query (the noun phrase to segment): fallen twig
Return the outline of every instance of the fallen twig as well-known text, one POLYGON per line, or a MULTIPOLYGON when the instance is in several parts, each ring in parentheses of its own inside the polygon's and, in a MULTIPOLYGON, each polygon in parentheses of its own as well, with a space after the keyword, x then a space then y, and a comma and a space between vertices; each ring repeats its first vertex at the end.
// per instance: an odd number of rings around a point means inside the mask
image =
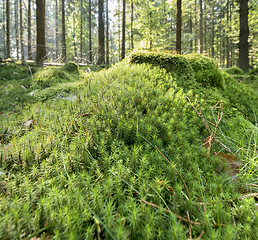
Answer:
MULTIPOLYGON (((190 224, 197 225, 203 225, 203 223, 196 222, 186 219, 175 213, 174 213, 171 211, 163 208, 164 211, 168 213, 172 213, 174 215, 180 220, 186 222, 190 224)), ((141 199, 142 202, 148 205, 156 208, 159 209, 160 207, 155 204, 148 202, 143 199, 141 199)))
POLYGON ((253 193, 249 194, 243 195, 238 198, 240 200, 244 198, 253 197, 254 197, 258 196, 258 193, 253 193))
MULTIPOLYGON (((187 192, 189 199, 191 198, 190 195, 189 191, 181 175, 178 170, 177 170, 175 166, 174 167, 174 168, 177 173, 181 179, 187 192)), ((172 165, 172 164, 161 152, 156 145, 155 147, 158 151, 169 164, 172 165)))

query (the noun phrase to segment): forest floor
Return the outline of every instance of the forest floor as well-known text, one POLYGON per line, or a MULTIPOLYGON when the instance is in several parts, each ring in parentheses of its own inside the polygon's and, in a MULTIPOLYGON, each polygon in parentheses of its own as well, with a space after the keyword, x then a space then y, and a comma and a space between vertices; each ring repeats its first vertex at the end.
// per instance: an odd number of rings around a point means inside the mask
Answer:
POLYGON ((238 67, 221 70, 210 59, 197 55, 188 57, 196 71, 189 73, 192 77, 188 79, 180 72, 170 72, 163 68, 144 63, 135 65, 130 58, 107 68, 92 66, 79 66, 70 62, 63 66, 54 66, 42 67, 32 63, 4 63, 0 67, 0 239, 258 239, 258 203, 257 146, 258 134, 257 121, 258 105, 258 68, 244 74, 238 67), (217 79, 223 80, 220 86, 210 84, 217 79), (211 69, 204 68, 211 65, 211 69))

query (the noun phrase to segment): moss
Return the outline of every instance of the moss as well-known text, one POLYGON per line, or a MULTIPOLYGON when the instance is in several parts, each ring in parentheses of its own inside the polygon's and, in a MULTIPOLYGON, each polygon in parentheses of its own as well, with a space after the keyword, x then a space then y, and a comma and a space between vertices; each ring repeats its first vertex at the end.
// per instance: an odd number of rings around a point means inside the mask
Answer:
POLYGON ((219 88, 224 87, 224 80, 222 75, 218 67, 215 62, 211 59, 198 54, 190 54, 182 55, 174 54, 159 52, 153 52, 142 51, 131 53, 130 58, 130 63, 149 63, 156 66, 159 66, 166 69, 167 71, 172 73, 174 77, 179 78, 183 81, 189 82, 182 85, 187 90, 196 86, 194 82, 200 83, 204 86, 215 86, 219 88))
POLYGON ((79 68, 78 64, 69 61, 69 62, 66 63, 62 68, 63 70, 71 73, 77 73, 79 72, 79 68))
POLYGON ((243 75, 244 74, 243 70, 237 67, 232 67, 228 69, 225 71, 229 74, 234 75, 243 75))

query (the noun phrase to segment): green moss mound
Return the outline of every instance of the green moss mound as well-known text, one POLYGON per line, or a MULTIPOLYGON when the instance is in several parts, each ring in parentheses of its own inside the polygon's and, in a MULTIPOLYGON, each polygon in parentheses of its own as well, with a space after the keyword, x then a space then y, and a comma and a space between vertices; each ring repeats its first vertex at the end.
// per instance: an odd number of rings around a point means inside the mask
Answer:
POLYGON ((45 67, 41 69, 33 76, 33 78, 34 86, 38 88, 42 89, 53 86, 59 83, 69 82, 73 81, 73 77, 68 73, 63 70, 63 68, 51 67, 45 67))
POLYGON ((77 73, 79 72, 79 68, 78 64, 77 64, 73 62, 68 62, 61 68, 65 71, 71 73, 77 73))
POLYGON ((225 71, 229 74, 234 75, 243 75, 244 74, 243 70, 237 67, 232 67, 228 69, 225 71))
POLYGON ((196 82, 208 87, 210 86, 223 87, 224 85, 224 80, 220 71, 214 61, 209 58, 197 54, 177 55, 179 54, 162 53, 156 52, 138 51, 136 52, 132 52, 130 56, 130 63, 147 63, 164 68, 169 72, 171 72, 173 76, 177 78, 180 77, 183 82, 181 85, 186 89, 195 87, 195 82, 196 82))
MULTIPOLYGON (((77 94, 77 99, 73 101, 62 99, 51 100, 28 105, 18 113, 10 113, 6 116, 0 115, 0 141, 5 145, 0 145, 0 239, 30 239, 34 238, 55 239, 189 239, 189 230, 188 215, 192 223, 191 228, 192 238, 196 240, 204 230, 203 239, 257 239, 258 217, 254 198, 240 197, 239 186, 247 187, 249 191, 257 192, 257 126, 249 122, 240 109, 245 107, 240 100, 249 91, 238 83, 228 73, 222 73, 225 84, 224 88, 212 86, 208 87, 194 80, 197 87, 188 91, 178 86, 185 78, 178 74, 176 78, 164 68, 145 63, 128 65, 125 60, 108 69, 93 75, 89 84, 85 84, 77 94), (217 108, 210 108, 222 99, 224 115, 218 127, 216 135, 221 142, 235 153, 243 167, 235 180, 228 176, 224 168, 221 173, 216 172, 218 161, 212 157, 207 158, 205 148, 201 147, 208 134, 205 127, 186 97, 190 98, 194 106, 198 109, 198 100, 206 119, 213 123, 217 117, 217 108), (171 163, 171 166, 158 151, 155 145, 171 163), (227 117, 228 110, 233 112, 227 117), (33 124, 26 126, 29 120, 33 124)), ((71 82, 54 85, 59 89, 71 82)), ((216 151, 224 151, 223 147, 217 146, 216 151)), ((42 90, 55 90, 53 86, 42 90)), ((191 77, 196 78, 192 71, 191 77)), ((216 126, 209 125, 214 130, 216 126)))

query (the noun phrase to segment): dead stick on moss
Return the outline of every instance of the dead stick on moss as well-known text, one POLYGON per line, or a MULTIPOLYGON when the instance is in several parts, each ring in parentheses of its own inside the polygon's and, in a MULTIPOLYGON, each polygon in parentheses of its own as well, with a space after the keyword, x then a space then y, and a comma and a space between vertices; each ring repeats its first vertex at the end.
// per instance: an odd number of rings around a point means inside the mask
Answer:
MULTIPOLYGON (((200 110, 200 112, 197 111, 197 110, 192 103, 190 99, 186 96, 186 98, 189 102, 195 111, 198 115, 200 117, 201 117, 205 126, 207 131, 211 134, 212 134, 212 133, 207 123, 205 122, 207 121, 204 117, 201 111, 200 107, 200 103, 198 100, 198 106, 200 110)), ((210 122, 213 126, 214 124, 210 122)))
MULTIPOLYGON (((168 213, 171 213, 176 216, 179 220, 195 225, 203 225, 203 223, 195 222, 194 222, 190 220, 190 221, 186 219, 175 213, 174 213, 171 211, 163 208, 164 211, 168 213)), ((160 207, 155 204, 148 202, 143 199, 141 199, 142 202, 146 204, 155 208, 159 209, 160 207)))
POLYGON ((204 233, 204 232, 203 230, 198 238, 196 238, 196 240, 200 240, 202 237, 204 233))
MULTIPOLYGON (((190 222, 189 225, 189 240, 192 240, 191 225, 190 222)), ((187 212, 187 218, 189 222, 190 220, 190 218, 188 210, 187 212)))
MULTIPOLYGON (((187 192, 189 199, 191 198, 190 195, 189 191, 181 175, 178 170, 177 170, 175 166, 173 166, 175 170, 181 179, 187 192)), ((155 147, 158 151, 169 164, 172 165, 172 164, 161 152, 156 145, 155 147)))
POLYGON ((91 187, 92 189, 93 187, 102 175, 102 172, 100 175, 95 181, 91 187))
POLYGON ((238 198, 240 200, 244 198, 252 197, 256 197, 257 196, 258 198, 258 193, 253 193, 249 194, 243 195, 238 198))

